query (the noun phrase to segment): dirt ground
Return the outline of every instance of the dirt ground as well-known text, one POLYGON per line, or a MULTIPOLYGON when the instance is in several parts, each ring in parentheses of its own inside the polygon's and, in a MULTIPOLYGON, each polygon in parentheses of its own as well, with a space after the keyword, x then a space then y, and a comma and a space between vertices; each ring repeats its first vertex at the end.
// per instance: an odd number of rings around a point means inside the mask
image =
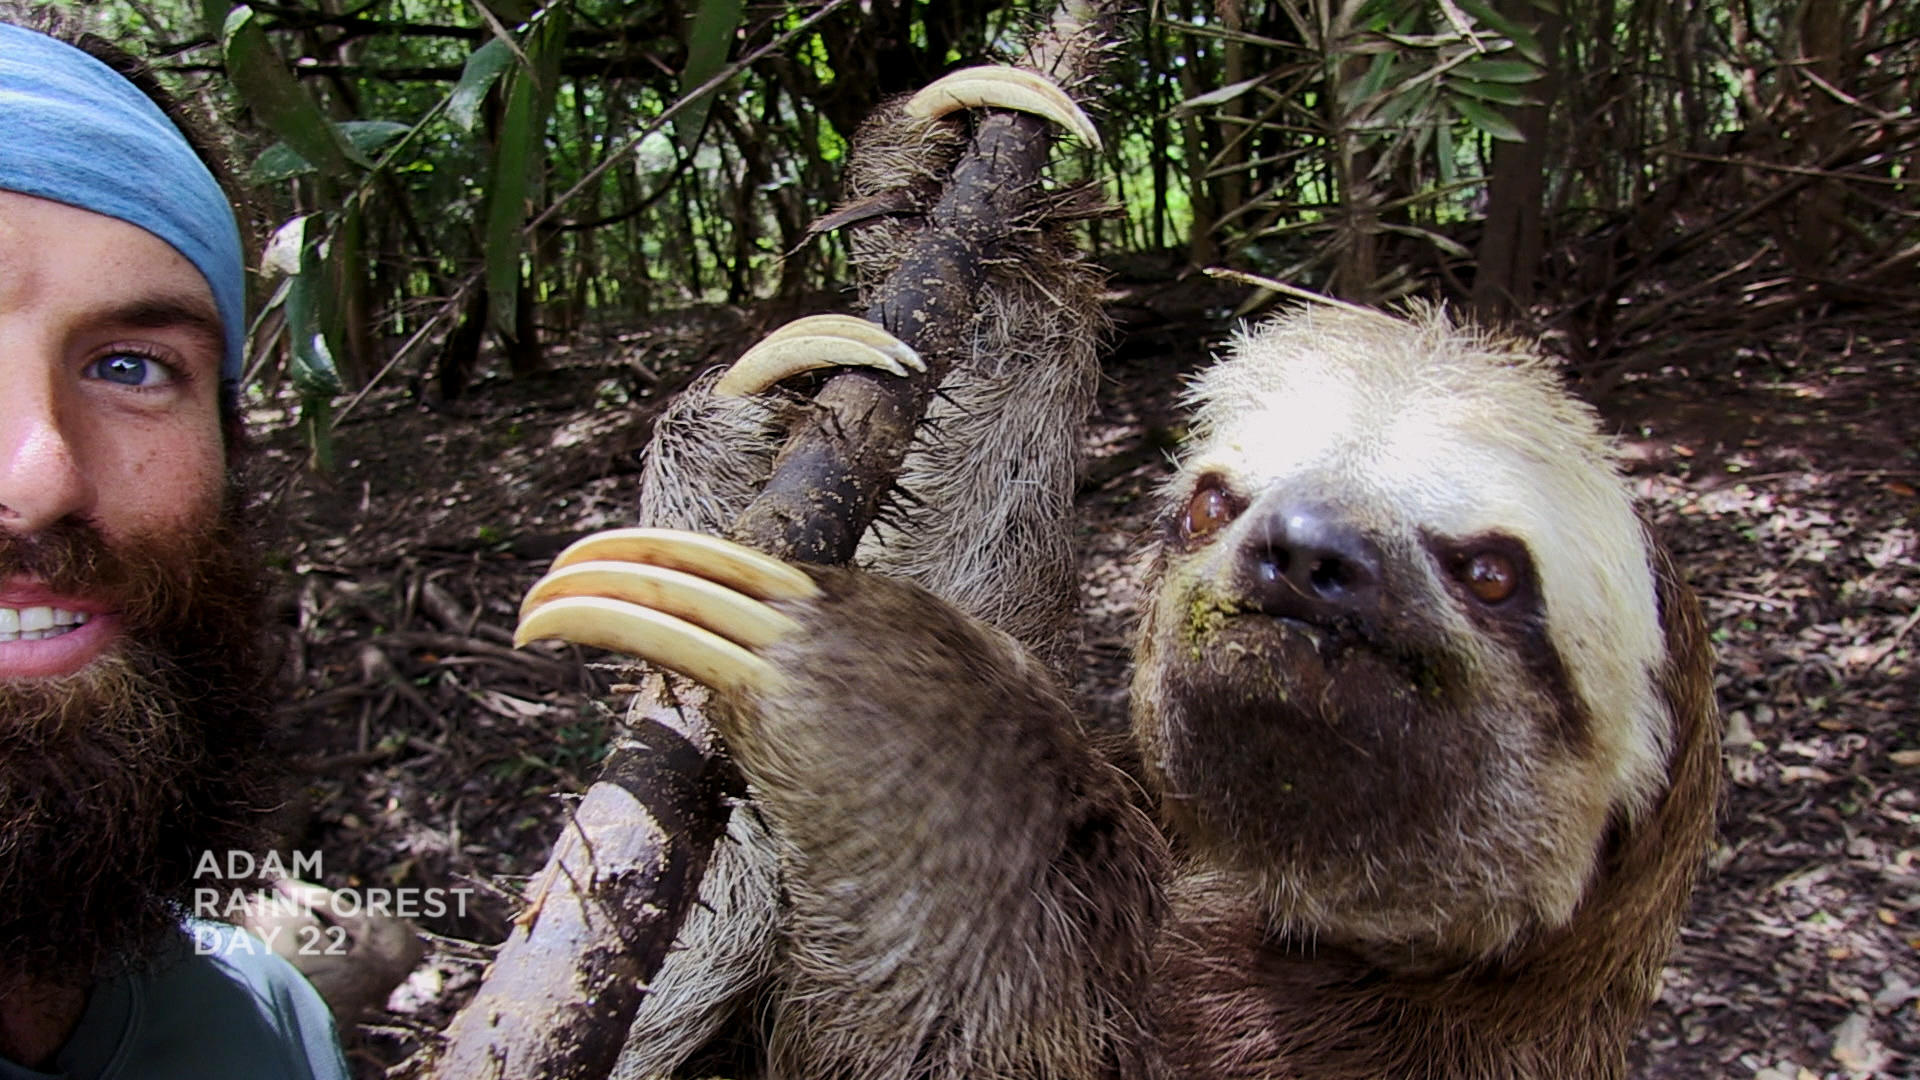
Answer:
MULTIPOLYGON (((1920 1076, 1920 578, 1920 346, 1910 331, 1831 316, 1728 352, 1674 356, 1670 366, 1628 377, 1598 406, 1622 441, 1627 470, 1707 608, 1719 649, 1718 692, 1727 723, 1727 791, 1720 835, 1660 1001, 1635 1052, 1637 1077, 1785 1080, 1920 1076)), ((560 547, 583 532, 630 522, 637 461, 656 404, 700 366, 729 358, 757 336, 753 318, 713 309, 585 338, 556 355, 557 369, 532 381, 483 380, 462 403, 429 412, 402 386, 375 390, 338 427, 334 476, 316 480, 284 407, 268 401, 257 409, 263 510, 277 524, 270 557, 284 571, 279 614, 290 663, 284 708, 301 789, 284 822, 290 848, 322 854, 329 886, 475 889, 465 910, 425 921, 429 957, 360 1030, 353 1055, 362 1076, 379 1076, 443 1023, 476 983, 488 944, 504 938, 516 888, 543 860, 569 796, 589 783, 610 731, 612 673, 574 655, 508 650, 518 599, 560 547)), ((1080 503, 1086 630, 1081 694, 1093 714, 1116 723, 1124 716, 1128 629, 1139 595, 1133 551, 1181 424, 1174 401, 1180 376, 1206 362, 1204 343, 1222 323, 1168 318, 1136 295, 1121 306, 1126 331, 1108 357, 1080 503)))

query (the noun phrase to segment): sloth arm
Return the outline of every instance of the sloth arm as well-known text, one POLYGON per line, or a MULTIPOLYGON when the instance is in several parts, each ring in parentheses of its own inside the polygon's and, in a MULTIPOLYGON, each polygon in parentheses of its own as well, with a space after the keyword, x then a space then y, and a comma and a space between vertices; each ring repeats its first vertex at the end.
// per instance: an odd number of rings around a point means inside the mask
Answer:
MULTIPOLYGON (((1012 640, 912 584, 857 571, 809 568, 798 580, 810 584, 767 601, 777 618, 725 636, 749 643, 697 673, 722 691, 715 716, 783 850, 789 960, 772 1023, 771 1073, 803 1077, 1105 1076, 1138 1074, 1140 1000, 1151 936, 1160 910, 1161 841, 1124 775, 1093 747, 1045 669, 1012 640)), ((633 647, 594 629, 575 632, 531 597, 521 633, 633 647)), ((657 661, 676 665, 672 650, 640 643, 657 661)), ((676 554, 665 564, 704 573, 676 554)), ((675 601, 646 598, 653 607, 676 610, 675 601)))
POLYGON ((792 1024, 784 1016, 773 1049, 801 1075, 849 1072, 897 1075, 928 1067, 937 1075, 1094 1075, 1106 1065, 1101 1035, 1123 1022, 1144 966, 1157 849, 1152 828, 1131 802, 1124 778, 1095 753, 1043 667, 1011 641, 911 585, 843 571, 818 575, 822 596, 798 613, 803 630, 761 651, 782 675, 781 685, 723 719, 724 731, 791 854, 786 880, 793 908, 792 1024), (1043 1051, 1062 1059, 1038 1068, 1029 1056, 1043 1051))

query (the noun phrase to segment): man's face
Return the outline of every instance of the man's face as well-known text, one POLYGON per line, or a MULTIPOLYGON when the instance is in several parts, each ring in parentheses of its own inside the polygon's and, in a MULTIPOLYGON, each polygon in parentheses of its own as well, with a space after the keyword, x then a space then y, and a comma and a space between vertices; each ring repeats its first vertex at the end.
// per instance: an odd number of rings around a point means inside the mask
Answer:
MULTIPOLYGON (((30 196, 0 191, 0 402, 0 531, 27 538, 65 520, 85 520, 115 549, 166 540, 205 526, 219 508, 225 466, 217 400, 222 344, 211 291, 195 267, 164 241, 127 222, 30 196)), ((113 601, 82 588, 60 589, 0 565, 0 680, 56 677, 77 672, 114 647, 127 628, 113 601)))
POLYGON ((177 922, 199 850, 241 844, 265 799, 260 754, 266 712, 259 644, 260 565, 240 536, 227 472, 218 391, 222 346, 210 291, 200 273, 172 247, 134 225, 46 200, 0 191, 0 995, 11 977, 81 982, 140 954, 177 922))

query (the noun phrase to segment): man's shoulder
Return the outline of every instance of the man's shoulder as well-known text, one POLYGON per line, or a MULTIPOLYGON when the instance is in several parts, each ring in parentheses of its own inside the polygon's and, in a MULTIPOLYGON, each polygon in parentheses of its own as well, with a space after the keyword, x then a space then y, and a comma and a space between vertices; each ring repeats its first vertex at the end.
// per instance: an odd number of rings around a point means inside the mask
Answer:
POLYGON ((193 920, 186 925, 187 934, 152 965, 95 992, 120 998, 119 1016, 88 1017, 81 1025, 92 1037, 118 1043, 99 1077, 147 1080, 239 1076, 269 1080, 346 1080, 348 1074, 329 1010, 316 991, 296 969, 254 936, 229 925, 193 920))
POLYGON ((182 950, 153 972, 156 981, 183 980, 191 984, 216 979, 232 987, 243 987, 254 1000, 278 1014, 311 1012, 327 1019, 331 1032, 331 1017, 323 999, 304 976, 260 937, 227 923, 195 919, 186 924, 188 939, 182 950))

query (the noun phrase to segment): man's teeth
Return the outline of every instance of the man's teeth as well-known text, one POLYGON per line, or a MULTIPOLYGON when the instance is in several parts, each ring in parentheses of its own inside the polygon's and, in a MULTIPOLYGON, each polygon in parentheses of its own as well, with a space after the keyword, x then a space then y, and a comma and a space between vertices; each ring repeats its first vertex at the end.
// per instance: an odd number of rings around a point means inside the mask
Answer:
POLYGON ((21 608, 0 607, 0 643, 39 640, 68 633, 88 622, 91 616, 86 613, 45 606, 21 608))

